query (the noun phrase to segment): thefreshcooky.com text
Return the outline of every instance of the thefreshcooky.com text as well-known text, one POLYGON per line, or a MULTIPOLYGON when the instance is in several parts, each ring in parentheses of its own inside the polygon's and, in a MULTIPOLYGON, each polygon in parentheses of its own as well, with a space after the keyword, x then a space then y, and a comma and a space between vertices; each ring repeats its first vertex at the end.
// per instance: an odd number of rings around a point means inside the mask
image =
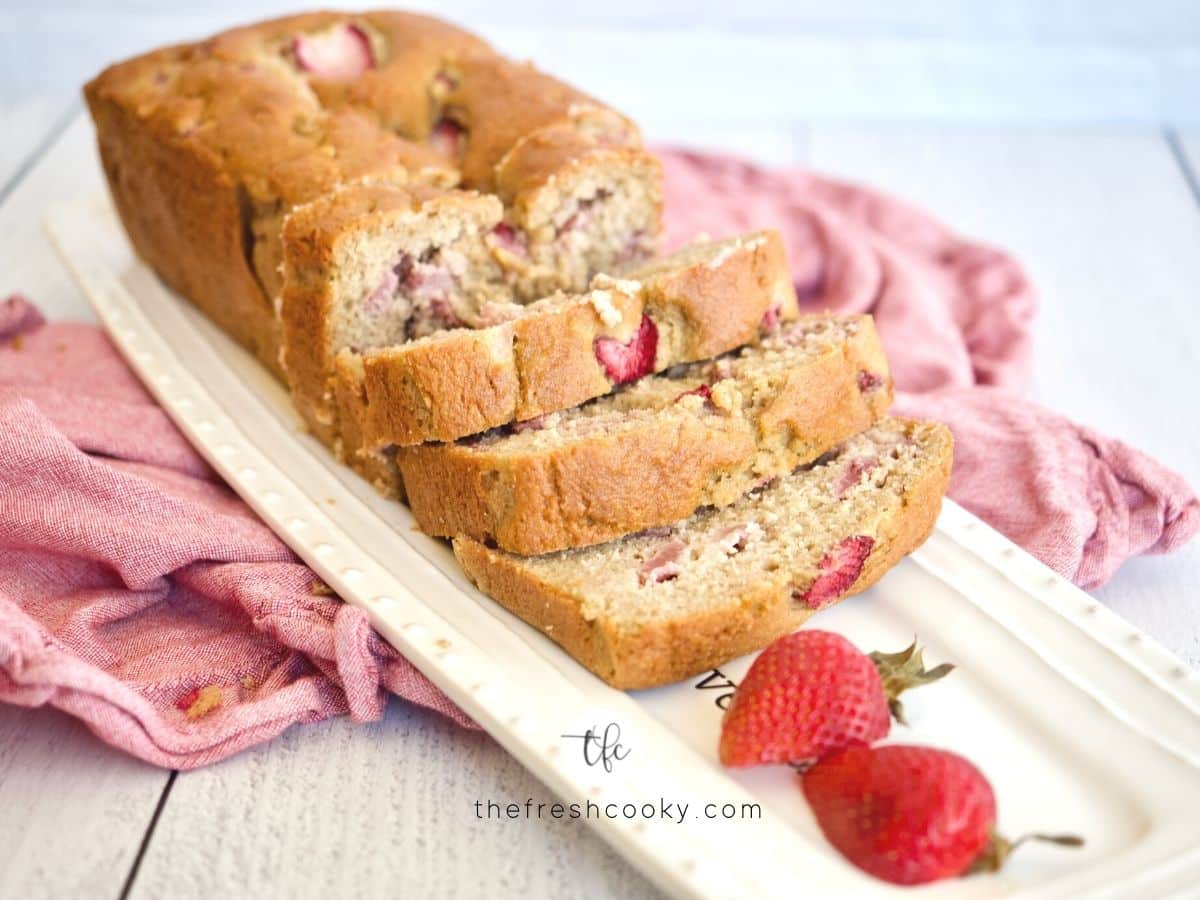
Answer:
POLYGON ((583 803, 572 803, 537 801, 527 797, 523 803, 513 802, 504 803, 494 800, 475 800, 474 805, 476 817, 483 820, 550 819, 622 819, 667 820, 682 824, 689 818, 698 819, 762 819, 761 805, 754 803, 709 803, 692 805, 688 803, 669 802, 664 798, 659 798, 657 804, 648 802, 636 803, 597 803, 590 800, 583 803))

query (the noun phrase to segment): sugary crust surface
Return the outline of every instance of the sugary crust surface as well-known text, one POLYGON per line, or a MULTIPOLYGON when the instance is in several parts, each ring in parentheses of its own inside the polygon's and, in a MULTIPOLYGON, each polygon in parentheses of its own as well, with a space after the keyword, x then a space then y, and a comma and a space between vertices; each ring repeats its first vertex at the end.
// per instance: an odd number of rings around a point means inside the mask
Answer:
POLYGON ((593 430, 570 442, 536 446, 518 454, 488 443, 432 444, 399 448, 395 454, 415 517, 425 532, 440 536, 464 535, 514 553, 531 555, 594 544, 686 518, 701 506, 730 504, 761 479, 783 475, 869 427, 886 413, 892 396, 886 361, 870 317, 854 317, 846 338, 812 352, 773 381, 774 395, 748 418, 741 410, 727 416, 697 401, 697 414, 680 413, 669 399, 658 415, 643 417, 619 429, 593 430), (860 372, 872 372, 884 382, 865 392, 857 382, 860 372))
POLYGON ((460 163, 464 184, 481 190, 498 191, 498 179, 511 154, 533 136, 559 128, 592 138, 578 145, 575 152, 584 152, 592 146, 641 147, 641 136, 634 123, 585 94, 535 69, 530 63, 517 63, 495 54, 477 51, 450 55, 445 66, 452 85, 439 97, 446 114, 460 122, 470 136, 460 163))
MULTIPOLYGON (((773 579, 763 580, 704 608, 702 612, 638 623, 634 628, 606 617, 589 618, 585 615, 586 589, 567 587, 542 578, 519 558, 490 548, 468 537, 455 538, 453 551, 471 580, 483 591, 562 646, 571 655, 611 685, 623 689, 649 688, 692 677, 761 647, 804 622, 814 611, 793 601, 793 574, 781 567, 773 579)), ((908 485, 897 512, 875 522, 873 546, 859 576, 842 597, 865 591, 899 560, 922 543, 932 531, 949 481, 953 442, 948 430, 940 426, 936 453, 908 485)))
POLYGON ((484 329, 454 331, 424 342, 367 353, 364 357, 365 420, 362 428, 367 449, 458 439, 506 424, 569 408, 612 391, 613 385, 596 355, 597 338, 630 339, 645 314, 658 326, 658 346, 653 371, 727 352, 757 338, 769 311, 785 322, 796 317, 796 300, 778 232, 763 232, 717 245, 729 249, 698 255, 694 262, 632 276, 630 283, 596 279, 621 314, 619 322, 607 323, 589 294, 571 301, 545 301, 511 323, 484 329))
POLYGON ((173 141, 230 153, 224 161, 232 179, 243 181, 252 194, 269 181, 274 195, 292 203, 311 199, 353 175, 394 171, 396 162, 416 173, 424 168, 456 170, 464 186, 494 192, 497 168, 520 141, 544 128, 565 126, 594 137, 587 145, 641 146, 640 134, 631 122, 589 96, 525 64, 503 58, 476 36, 433 17, 394 11, 375 11, 363 14, 324 12, 285 17, 230 30, 204 41, 158 50, 109 67, 86 87, 87 96, 120 105, 173 141), (370 44, 375 64, 346 82, 300 69, 292 48, 296 36, 318 34, 343 25, 354 27, 370 44), (447 159, 425 144, 445 112, 470 134, 459 159, 447 159), (329 117, 343 116, 363 129, 353 142, 339 143, 336 154, 322 152, 329 117))

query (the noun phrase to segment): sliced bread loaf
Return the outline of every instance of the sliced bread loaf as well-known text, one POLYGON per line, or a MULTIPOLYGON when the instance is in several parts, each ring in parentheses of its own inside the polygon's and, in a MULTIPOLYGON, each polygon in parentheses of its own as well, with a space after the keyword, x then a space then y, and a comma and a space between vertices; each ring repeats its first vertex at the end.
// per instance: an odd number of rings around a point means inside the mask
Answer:
POLYGON ((565 650, 610 684, 626 689, 651 687, 693 676, 760 647, 801 624, 811 613, 870 586, 904 555, 922 543, 932 529, 949 479, 953 443, 949 430, 938 424, 887 419, 807 467, 762 487, 724 509, 705 509, 686 521, 594 547, 534 557, 515 556, 464 536, 454 539, 454 552, 468 575, 479 588, 561 645, 565 650))
POLYGON ((412 510, 424 532, 441 536, 465 535, 515 553, 537 554, 594 544, 683 519, 702 506, 727 506, 762 482, 787 473, 869 427, 885 414, 892 395, 887 363, 870 317, 805 316, 752 346, 715 360, 678 366, 572 410, 555 413, 452 444, 427 444, 398 448, 395 455, 412 510))
POLYGON ((621 280, 597 275, 589 291, 580 295, 557 295, 523 307, 512 304, 488 304, 481 312, 505 320, 489 326, 484 318, 463 323, 474 327, 443 331, 418 340, 362 353, 362 364, 337 367, 341 375, 361 376, 361 382, 336 392, 358 400, 339 414, 357 417, 366 450, 431 441, 448 441, 579 405, 645 375, 736 349, 797 316, 796 301, 780 236, 775 232, 763 232, 719 242, 692 246, 621 280))

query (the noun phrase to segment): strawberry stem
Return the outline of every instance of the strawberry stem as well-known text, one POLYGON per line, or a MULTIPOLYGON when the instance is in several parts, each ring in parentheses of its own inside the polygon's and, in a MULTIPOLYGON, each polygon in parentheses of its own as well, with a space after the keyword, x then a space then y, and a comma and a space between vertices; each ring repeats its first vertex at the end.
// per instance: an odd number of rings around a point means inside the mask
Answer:
POLYGON ((1011 853, 1023 844, 1032 841, 1055 844, 1059 846, 1076 848, 1084 846, 1084 838, 1074 835, 1054 835, 1042 833, 1028 833, 1013 841, 1007 839, 993 831, 988 844, 965 874, 996 872, 1004 865, 1011 853))
POLYGON ((941 679, 955 668, 953 664, 945 663, 928 670, 924 669, 923 652, 914 636, 914 642, 904 650, 894 653, 871 652, 869 656, 879 672, 892 716, 902 724, 907 724, 899 696, 905 690, 922 686, 941 679))

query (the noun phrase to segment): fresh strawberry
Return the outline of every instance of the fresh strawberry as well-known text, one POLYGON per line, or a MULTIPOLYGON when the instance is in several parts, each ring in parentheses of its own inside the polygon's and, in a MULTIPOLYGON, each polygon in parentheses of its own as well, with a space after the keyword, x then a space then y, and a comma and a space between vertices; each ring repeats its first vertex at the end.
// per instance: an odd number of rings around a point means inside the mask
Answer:
POLYGON ((863 534, 846 538, 824 556, 818 564, 819 575, 805 590, 794 592, 794 598, 814 610, 825 608, 849 590, 857 580, 874 545, 874 539, 863 534))
POLYGON ((653 371, 658 343, 658 328, 649 316, 643 316, 638 330, 627 343, 606 337, 597 338, 594 343, 594 352, 612 383, 618 385, 632 381, 653 371))
MULTIPOLYGON (((826 757, 802 775, 802 789, 826 838, 849 861, 871 875, 896 884, 919 884, 972 872, 996 870, 1021 841, 1009 842, 995 835, 996 805, 992 788, 980 771, 966 759, 947 751, 921 746, 890 745, 881 747, 850 746, 826 757)), ((1083 842, 1072 836, 1033 835, 1029 837, 1077 847, 1083 842)))
POLYGON ((349 24, 341 24, 322 32, 298 35, 293 41, 293 54, 301 69, 324 79, 340 81, 353 79, 374 66, 375 62, 369 39, 360 27, 349 24))
POLYGON ((928 747, 893 745, 877 748, 849 746, 822 760, 802 776, 803 791, 827 840, 853 864, 881 879, 898 884, 916 884, 964 874, 987 847, 997 815, 993 791, 983 775, 967 760, 952 753, 928 747))
POLYGON ((898 696, 903 690, 939 679, 953 668, 945 664, 927 672, 916 643, 900 653, 864 655, 846 639, 834 633, 808 629, 777 639, 757 657, 736 691, 724 717, 718 755, 723 765, 740 767, 769 763, 809 764, 840 748, 857 744, 868 744, 886 736, 890 727, 889 712, 903 720, 898 696))

